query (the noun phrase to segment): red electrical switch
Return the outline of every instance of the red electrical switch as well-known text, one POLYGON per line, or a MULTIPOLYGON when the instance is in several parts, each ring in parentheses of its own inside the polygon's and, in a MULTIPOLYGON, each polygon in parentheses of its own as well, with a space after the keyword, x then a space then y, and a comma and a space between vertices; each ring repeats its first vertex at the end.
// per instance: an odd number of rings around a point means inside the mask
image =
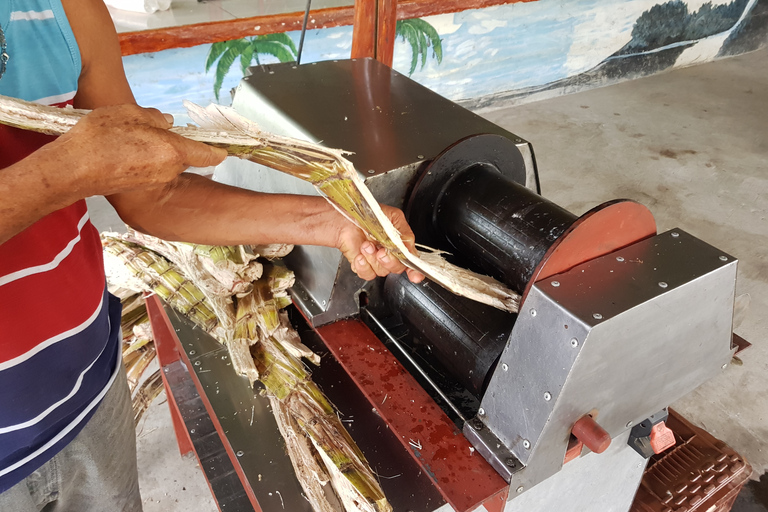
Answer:
POLYGON ((664 421, 661 421, 653 426, 650 435, 650 443, 654 453, 658 454, 675 445, 676 441, 673 431, 667 427, 664 421))

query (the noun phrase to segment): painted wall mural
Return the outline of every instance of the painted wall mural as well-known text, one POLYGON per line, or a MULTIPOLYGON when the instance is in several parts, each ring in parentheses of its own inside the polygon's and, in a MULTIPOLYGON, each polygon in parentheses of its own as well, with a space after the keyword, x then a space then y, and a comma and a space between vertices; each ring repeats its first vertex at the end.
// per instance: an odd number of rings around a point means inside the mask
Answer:
MULTIPOLYGON (((768 0, 670 0, 541 0, 533 2, 518 3, 399 22, 393 67, 440 94, 474 109, 526 102, 636 78, 663 71, 758 49, 768 44, 768 0)), ((182 98, 205 104, 212 102, 229 103, 229 91, 238 83, 247 64, 265 64, 295 59, 298 31, 209 45, 124 57, 125 69, 139 103, 173 113, 180 124, 189 122, 181 106, 182 98)), ((339 27, 308 31, 301 63, 348 58, 351 50, 352 27, 339 27)))

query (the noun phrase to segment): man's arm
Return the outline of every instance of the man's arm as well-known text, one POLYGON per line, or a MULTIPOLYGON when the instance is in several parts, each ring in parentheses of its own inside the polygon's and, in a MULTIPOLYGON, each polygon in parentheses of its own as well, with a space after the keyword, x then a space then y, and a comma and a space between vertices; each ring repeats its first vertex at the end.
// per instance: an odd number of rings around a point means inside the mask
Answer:
MULTIPOLYGON (((365 280, 393 272, 401 272, 406 268, 396 259, 388 256, 387 251, 366 240, 363 232, 349 222, 321 197, 262 194, 216 183, 196 175, 182 175, 166 185, 106 195, 126 223, 144 232, 170 240, 181 240, 214 245, 284 243, 321 245, 339 248, 350 262, 354 271, 365 280)), ((124 74, 119 46, 111 19, 101 0, 64 0, 64 6, 81 50, 83 69, 75 102, 75 107, 92 109, 103 106, 135 102, 124 74)), ((385 208, 386 212, 403 234, 407 244, 413 248, 413 236, 401 212, 393 208, 385 208)), ((409 270, 409 277, 419 281, 424 276, 409 270)))

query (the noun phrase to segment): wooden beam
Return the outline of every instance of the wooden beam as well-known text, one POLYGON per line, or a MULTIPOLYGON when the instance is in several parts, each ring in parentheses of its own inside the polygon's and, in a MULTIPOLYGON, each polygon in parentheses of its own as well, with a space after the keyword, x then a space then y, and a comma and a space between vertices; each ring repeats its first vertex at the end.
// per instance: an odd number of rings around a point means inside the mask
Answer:
POLYGON ((351 54, 351 58, 376 58, 377 32, 377 0, 355 0, 354 11, 353 36, 351 54))
MULTIPOLYGON (((255 17, 146 30, 118 34, 123 55, 155 52, 168 49, 188 47, 258 35, 301 30, 303 18, 303 11, 276 15, 255 17)), ((526 2, 536 0, 400 0, 397 4, 397 19, 409 19, 513 3, 526 2)), ((312 29, 354 25, 355 15, 355 8, 350 6, 312 11, 308 28, 312 29)), ((356 0, 356 2, 372 3, 371 0, 356 0)))
POLYGON ((391 68, 393 64, 394 47, 396 35, 397 11, 397 0, 379 0, 378 7, 377 32, 377 42, 376 59, 391 68))

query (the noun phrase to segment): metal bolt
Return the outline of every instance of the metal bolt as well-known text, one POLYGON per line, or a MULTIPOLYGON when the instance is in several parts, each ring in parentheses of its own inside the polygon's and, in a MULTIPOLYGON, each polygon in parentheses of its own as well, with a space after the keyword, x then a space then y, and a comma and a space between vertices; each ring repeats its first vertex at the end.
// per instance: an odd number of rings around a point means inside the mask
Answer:
POLYGON ((531 445, 531 444, 527 439, 523 441, 523 445, 525 449, 530 449, 531 445))
POLYGON ((628 421, 630 422, 627 422, 626 427, 628 428, 632 426, 632 421, 628 421))
POLYGON ((510 457, 511 458, 507 458, 505 461, 506 466, 512 468, 516 467, 516 462, 514 458, 510 457))
POLYGON ((485 414, 485 412, 483 408, 479 408, 478 413, 479 416, 484 416, 485 414))
POLYGON ((197 361, 193 364, 196 366, 200 366, 201 362, 199 361, 197 361))
POLYGON ((189 355, 195 355, 196 351, 194 350, 190 350, 189 353, 189 355))
POLYGON ((667 288, 668 286, 668 284, 667 283, 662 281, 658 283, 659 287, 663 288, 667 288))
POLYGON ((321 300, 321 305, 324 306, 326 306, 327 302, 328 301, 323 300, 322 302, 321 300))
POLYGON ((420 159, 424 159, 424 155, 417 155, 417 159, 422 160, 420 159))
POLYGON ((507 364, 505 363, 503 363, 502 366, 503 371, 508 371, 509 368, 507 364))
POLYGON ((603 316, 599 313, 595 313, 594 315, 593 313, 593 318, 597 320, 599 320, 603 318, 603 316))
POLYGON ((624 258, 620 256, 616 257, 616 259, 618 262, 623 262, 624 260, 624 258))
POLYGON ((577 339, 576 338, 572 338, 570 341, 571 346, 574 348, 578 347, 579 343, 577 339))
POLYGON ((366 172, 368 172, 368 174, 374 174, 376 171, 374 169, 370 169, 366 172))
POLYGON ((532 308, 530 311, 531 316, 534 317, 537 315, 537 311, 536 310, 532 308))
POLYGON ((721 368, 723 369, 723 370, 727 368, 727 363, 726 363, 724 364, 723 364, 721 368))
POLYGON ((544 400, 546 401, 550 401, 552 397, 551 393, 549 392, 545 392, 544 395, 544 400))
POLYGON ((679 237, 679 233, 677 232, 671 232, 671 236, 676 238, 679 237))
POLYGON ((722 261, 726 261, 729 259, 726 256, 722 255, 718 258, 722 261))
POLYGON ((522 486, 518 486, 520 487, 517 487, 516 491, 518 494, 523 492, 524 491, 524 487, 522 486))
POLYGON ((483 429, 484 425, 481 420, 477 419, 474 419, 472 423, 473 428, 478 431, 483 429))
POLYGON ((236 454, 238 457, 242 457, 244 454, 244 452, 243 451, 240 451, 236 452, 236 454))
POLYGON ((514 141, 516 143, 522 143, 522 139, 519 138, 515 138, 514 141))
POLYGON ((554 287, 559 287, 560 285, 559 281, 552 281, 551 284, 554 287))
POLYGON ((193 434, 194 434, 196 430, 194 429, 190 429, 190 433, 193 434))

